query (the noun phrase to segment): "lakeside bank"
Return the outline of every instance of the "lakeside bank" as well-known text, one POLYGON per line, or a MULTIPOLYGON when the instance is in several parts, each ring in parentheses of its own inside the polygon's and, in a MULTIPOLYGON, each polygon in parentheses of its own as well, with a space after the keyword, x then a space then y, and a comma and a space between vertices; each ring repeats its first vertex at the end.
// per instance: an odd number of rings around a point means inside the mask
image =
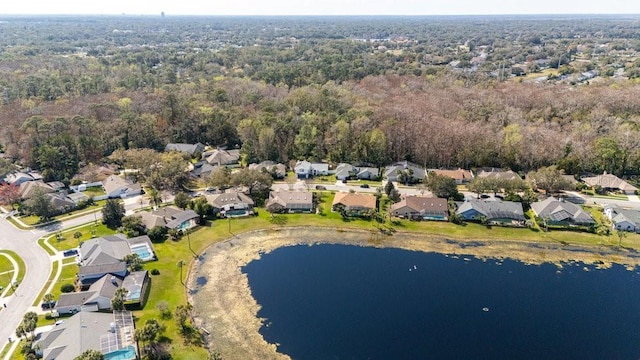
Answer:
POLYGON ((259 332, 262 322, 257 316, 260 306, 252 296, 247 276, 240 271, 243 266, 280 247, 299 245, 330 244, 353 245, 438 253, 456 256, 470 256, 487 260, 513 259, 528 264, 553 263, 560 267, 567 263, 582 263, 601 268, 610 267, 614 262, 633 269, 640 264, 640 256, 637 252, 605 246, 582 246, 540 242, 536 243, 510 240, 453 240, 427 234, 398 232, 390 236, 371 231, 306 227, 295 227, 252 231, 212 245, 204 251, 199 261, 193 263, 188 282, 189 300, 194 306, 197 324, 209 332, 207 339, 210 348, 221 353, 227 359, 261 358, 268 359, 284 359, 289 357, 276 352, 276 345, 267 343, 259 332))

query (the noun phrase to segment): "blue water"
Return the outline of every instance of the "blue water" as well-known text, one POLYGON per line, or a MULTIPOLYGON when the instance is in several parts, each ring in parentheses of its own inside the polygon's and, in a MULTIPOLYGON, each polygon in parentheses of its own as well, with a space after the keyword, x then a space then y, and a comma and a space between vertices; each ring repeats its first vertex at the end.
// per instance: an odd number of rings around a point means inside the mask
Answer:
POLYGON ((138 246, 140 247, 135 247, 131 248, 132 251, 138 255, 140 259, 144 260, 148 260, 152 258, 152 256, 150 252, 146 246, 138 246))
POLYGON ((618 266, 605 270, 583 271, 583 265, 567 265, 560 271, 553 265, 529 266, 513 261, 483 261, 470 257, 457 259, 439 254, 339 245, 317 245, 280 248, 245 266, 253 296, 262 307, 258 315, 267 319, 260 332, 269 343, 279 344, 278 351, 298 359, 640 359, 640 275, 618 266))
POLYGON ((131 360, 136 358, 136 354, 135 349, 131 346, 126 347, 128 348, 121 349, 104 355, 104 359, 107 360, 131 360))

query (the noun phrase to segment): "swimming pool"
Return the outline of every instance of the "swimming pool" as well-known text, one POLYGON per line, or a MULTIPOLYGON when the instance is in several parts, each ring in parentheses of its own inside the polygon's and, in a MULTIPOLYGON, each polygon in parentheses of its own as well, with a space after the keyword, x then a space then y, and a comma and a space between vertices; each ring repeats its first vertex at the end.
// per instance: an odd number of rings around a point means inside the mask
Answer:
POLYGON ((137 245, 131 246, 131 251, 139 256, 141 260, 146 261, 152 260, 154 256, 153 252, 147 244, 141 244, 137 245))
POLYGON ((121 349, 105 354, 104 355, 104 359, 107 360, 131 360, 136 358, 136 352, 134 347, 132 346, 128 346, 128 347, 121 349))

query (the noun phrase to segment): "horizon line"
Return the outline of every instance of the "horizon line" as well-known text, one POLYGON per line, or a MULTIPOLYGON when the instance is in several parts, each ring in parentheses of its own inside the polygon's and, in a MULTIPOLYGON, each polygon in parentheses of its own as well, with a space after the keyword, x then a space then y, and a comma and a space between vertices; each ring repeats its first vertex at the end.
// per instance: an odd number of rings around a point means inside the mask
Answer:
POLYGON ((102 13, 104 14, 96 13, 8 13, 6 14, 0 13, 0 17, 7 16, 25 17, 28 16, 40 16, 44 17, 55 16, 102 16, 106 17, 111 16, 121 17, 126 16, 153 17, 190 17, 359 17, 419 17, 442 16, 462 17, 485 16, 640 16, 640 13, 480 13, 458 14, 449 13, 429 14, 178 14, 169 14, 162 12, 157 13, 102 13))

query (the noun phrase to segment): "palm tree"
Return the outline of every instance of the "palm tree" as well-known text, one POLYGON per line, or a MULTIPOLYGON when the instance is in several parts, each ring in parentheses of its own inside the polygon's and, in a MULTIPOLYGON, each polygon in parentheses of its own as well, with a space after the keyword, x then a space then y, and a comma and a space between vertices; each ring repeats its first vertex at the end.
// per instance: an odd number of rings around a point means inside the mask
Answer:
POLYGON ((185 286, 183 279, 183 274, 182 274, 184 263, 181 259, 180 261, 178 261, 177 265, 180 269, 180 281, 183 286, 185 286))
POLYGON ((43 295, 43 303, 47 304, 52 314, 53 308, 53 306, 52 305, 55 299, 55 297, 50 293, 43 295))

